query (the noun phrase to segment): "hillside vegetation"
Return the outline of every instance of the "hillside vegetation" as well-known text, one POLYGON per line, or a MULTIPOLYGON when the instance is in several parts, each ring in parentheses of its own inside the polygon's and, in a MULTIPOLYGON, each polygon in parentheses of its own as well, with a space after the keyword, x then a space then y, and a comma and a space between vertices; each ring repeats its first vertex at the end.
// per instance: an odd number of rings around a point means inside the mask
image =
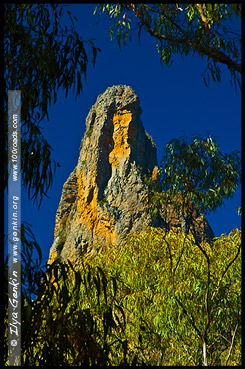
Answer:
POLYGON ((34 265, 28 269, 30 281, 38 283, 35 299, 25 292, 22 313, 22 365, 204 365, 241 365, 241 252, 241 233, 238 229, 216 238, 212 248, 207 243, 199 247, 192 236, 188 236, 183 233, 148 227, 141 233, 130 233, 117 249, 109 247, 98 247, 92 250, 79 259, 76 266, 56 260, 42 276, 42 282, 38 281, 34 265))

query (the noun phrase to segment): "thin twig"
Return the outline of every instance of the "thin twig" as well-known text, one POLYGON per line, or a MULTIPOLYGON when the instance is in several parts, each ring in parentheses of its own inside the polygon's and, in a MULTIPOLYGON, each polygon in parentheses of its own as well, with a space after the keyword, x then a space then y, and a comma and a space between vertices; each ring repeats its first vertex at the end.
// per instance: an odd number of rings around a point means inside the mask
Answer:
POLYGON ((51 6, 53 10, 55 17, 55 26, 53 32, 55 35, 57 32, 59 21, 57 14, 56 9, 54 4, 51 4, 51 6))
POLYGON ((203 336, 199 329, 197 328, 193 319, 188 313, 186 309, 182 303, 177 297, 175 291, 175 284, 174 279, 173 264, 172 255, 170 246, 165 237, 164 239, 167 245, 169 251, 170 261, 171 276, 172 284, 172 288, 173 296, 180 307, 181 307, 184 314, 187 318, 187 319, 198 335, 201 339, 203 342, 203 336))
POLYGON ((232 339, 231 346, 226 360, 225 365, 226 367, 228 362, 228 361, 230 357, 231 353, 234 343, 236 333, 239 323, 239 319, 236 325, 232 339))
MULTIPOLYGON (((217 62, 224 64, 238 72, 241 73, 241 65, 232 60, 228 55, 216 48, 208 44, 207 47, 197 44, 189 40, 183 30, 181 30, 185 35, 185 39, 177 39, 169 35, 165 35, 154 30, 147 21, 142 14, 134 6, 133 10, 137 18, 139 18, 149 33, 160 41, 164 40, 170 42, 185 45, 190 47, 204 55, 205 55, 213 59, 217 62)), ((173 24, 173 20, 168 18, 173 24)))
POLYGON ((229 268, 237 258, 239 255, 241 247, 241 242, 240 245, 239 245, 237 253, 234 258, 230 261, 222 274, 222 276, 221 276, 219 281, 218 282, 218 286, 219 286, 225 274, 228 270, 229 268))

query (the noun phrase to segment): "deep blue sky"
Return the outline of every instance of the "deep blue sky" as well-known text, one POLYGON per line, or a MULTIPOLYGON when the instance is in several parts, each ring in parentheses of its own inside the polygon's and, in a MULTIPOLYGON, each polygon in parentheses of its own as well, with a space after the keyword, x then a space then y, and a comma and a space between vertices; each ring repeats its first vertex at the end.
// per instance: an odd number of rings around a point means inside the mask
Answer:
MULTIPOLYGON (((80 143, 85 131, 85 120, 91 106, 95 103, 97 96, 105 91, 108 86, 123 84, 131 86, 139 96, 143 113, 141 117, 146 131, 152 136, 157 148, 158 159, 160 163, 165 145, 173 138, 177 138, 184 134, 188 136, 199 134, 206 136, 210 133, 216 136, 222 152, 229 153, 234 150, 241 150, 241 95, 239 89, 236 96, 235 90, 230 83, 230 75, 226 67, 222 68, 222 83, 217 85, 212 81, 208 89, 204 84, 201 76, 205 68, 205 62, 198 56, 183 59, 178 56, 174 57, 172 67, 160 66, 160 59, 156 49, 156 40, 143 32, 140 47, 136 34, 131 43, 120 51, 116 41, 111 41, 109 35, 109 24, 106 16, 93 16, 94 4, 73 4, 68 9, 79 19, 75 29, 85 40, 93 38, 96 46, 103 51, 98 54, 95 67, 92 66, 91 57, 87 73, 87 80, 84 84, 83 91, 76 102, 72 90, 66 99, 63 92, 58 93, 57 103, 49 110, 50 122, 43 121, 44 133, 47 140, 54 150, 52 157, 61 164, 56 172, 53 185, 48 194, 50 199, 44 198, 40 210, 28 199, 23 189, 22 194, 22 219, 32 224, 34 233, 42 249, 44 263, 48 258, 53 239, 56 213, 59 203, 64 182, 77 164, 80 143)), ((239 188, 233 198, 225 202, 225 206, 219 209, 212 215, 207 218, 216 236, 241 226, 241 218, 237 215, 235 208, 241 205, 241 192, 239 188)))

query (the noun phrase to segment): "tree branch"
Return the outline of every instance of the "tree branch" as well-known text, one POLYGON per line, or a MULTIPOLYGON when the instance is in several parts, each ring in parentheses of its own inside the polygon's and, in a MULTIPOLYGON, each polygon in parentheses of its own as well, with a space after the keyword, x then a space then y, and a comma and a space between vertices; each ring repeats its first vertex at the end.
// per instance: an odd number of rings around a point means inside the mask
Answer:
POLYGON ((230 267, 237 258, 239 255, 241 248, 241 244, 242 246, 241 242, 238 248, 238 250, 235 256, 228 264, 221 276, 218 282, 217 288, 218 288, 224 276, 230 267))
POLYGON ((54 4, 51 4, 51 6, 53 10, 55 18, 55 26, 53 32, 53 34, 56 34, 57 32, 59 21, 57 14, 56 9, 54 4))
POLYGON ((164 15, 164 17, 166 17, 178 30, 179 28, 179 30, 187 39, 187 36, 183 29, 173 20, 173 18, 168 15, 166 11, 162 10, 163 11, 158 11, 152 8, 145 4, 144 3, 144 7, 149 9, 150 11, 155 12, 159 14, 164 15))
POLYGON ((197 6, 198 11, 201 17, 201 19, 203 23, 205 29, 206 35, 206 37, 207 45, 211 44, 210 43, 210 27, 208 23, 208 21, 206 17, 203 12, 202 4, 196 4, 197 6))
POLYGON ((181 307, 183 312, 187 319, 198 335, 201 339, 203 342, 204 338, 201 332, 196 326, 192 316, 189 315, 186 309, 182 303, 177 297, 175 291, 174 273, 173 268, 173 263, 171 249, 168 241, 164 238, 168 248, 170 259, 171 278, 172 284, 172 290, 174 298, 179 306, 181 307))
MULTIPOLYGON (((205 55, 211 58, 215 61, 224 64, 238 72, 241 73, 241 65, 232 60, 228 55, 216 48, 208 44, 207 43, 207 47, 198 44, 193 42, 188 39, 185 32, 169 17, 165 14, 166 18, 177 27, 180 31, 182 33, 186 36, 184 39, 177 39, 169 35, 165 35, 158 32, 151 27, 148 21, 144 18, 142 10, 138 10, 135 5, 130 6, 134 12, 136 17, 140 19, 142 23, 150 34, 152 36, 156 38, 160 41, 164 40, 169 42, 174 43, 185 45, 190 47, 204 55, 205 55)), ((206 28, 207 24, 205 27, 206 28)))
POLYGON ((228 361, 230 357, 232 349, 234 345, 235 336, 238 328, 239 322, 239 318, 238 316, 238 321, 236 325, 232 339, 231 346, 226 360, 225 365, 226 367, 228 362, 228 361))

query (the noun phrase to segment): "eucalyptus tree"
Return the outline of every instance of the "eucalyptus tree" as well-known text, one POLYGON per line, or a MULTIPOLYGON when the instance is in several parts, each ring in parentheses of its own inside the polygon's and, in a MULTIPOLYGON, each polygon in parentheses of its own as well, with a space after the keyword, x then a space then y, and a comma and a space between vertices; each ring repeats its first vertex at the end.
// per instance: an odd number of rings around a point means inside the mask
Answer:
POLYGON ((220 82, 222 70, 221 65, 225 65, 229 69, 231 76, 231 81, 240 85, 241 67, 241 4, 215 3, 208 4, 178 3, 163 4, 159 3, 150 4, 132 3, 118 4, 102 4, 99 8, 99 13, 106 13, 111 21, 110 34, 111 38, 117 40, 120 48, 122 43, 132 39, 133 34, 137 32, 140 41, 142 31, 145 31, 157 40, 156 48, 160 56, 160 61, 169 67, 174 60, 174 56, 179 53, 183 58, 191 55, 196 54, 206 61, 206 68, 203 74, 204 83, 208 85, 211 77, 214 81, 220 82))
POLYGON ((4 3, 4 70, 5 88, 4 111, 5 158, 4 183, 7 187, 8 172, 7 151, 8 133, 7 122, 7 102, 8 90, 21 90, 22 94, 21 114, 22 128, 22 152, 21 161, 23 185, 28 190, 28 197, 41 204, 44 195, 45 197, 53 179, 53 175, 57 163, 52 158, 52 149, 42 132, 41 123, 46 117, 49 121, 49 107, 57 102, 57 93, 60 89, 65 91, 66 96, 72 88, 77 97, 81 92, 83 87, 82 78, 86 79, 86 73, 89 60, 87 52, 92 51, 92 63, 95 64, 96 56, 100 49, 95 46, 93 40, 85 40, 76 32, 75 25, 77 18, 65 7, 69 5, 51 4, 28 4, 4 3))

